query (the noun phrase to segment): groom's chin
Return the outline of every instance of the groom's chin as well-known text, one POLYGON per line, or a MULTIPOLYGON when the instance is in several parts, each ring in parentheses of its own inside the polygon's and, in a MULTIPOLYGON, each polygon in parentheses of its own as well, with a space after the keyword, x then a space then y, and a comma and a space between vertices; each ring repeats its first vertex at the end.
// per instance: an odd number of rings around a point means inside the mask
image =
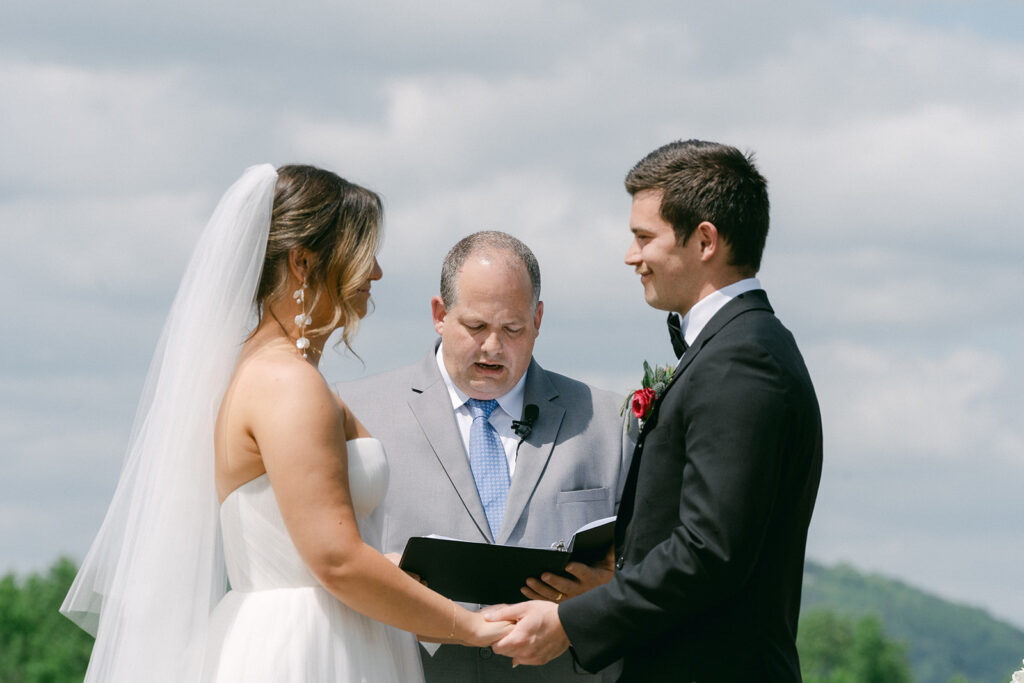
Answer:
POLYGON ((645 297, 644 295, 645 302, 648 306, 656 310, 670 312, 673 310, 671 306, 663 302, 654 294, 649 295, 645 290, 645 297))

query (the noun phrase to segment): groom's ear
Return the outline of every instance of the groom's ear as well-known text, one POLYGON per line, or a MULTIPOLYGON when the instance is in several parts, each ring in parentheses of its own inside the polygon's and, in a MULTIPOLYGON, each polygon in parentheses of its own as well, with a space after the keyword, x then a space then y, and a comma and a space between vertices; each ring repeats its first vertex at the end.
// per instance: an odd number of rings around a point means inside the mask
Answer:
POLYGON ((433 316, 434 326, 437 334, 442 335, 444 326, 445 319, 447 314, 446 308, 443 301, 440 296, 434 296, 431 300, 432 318, 433 316))
POLYGON ((717 251, 721 249, 723 242, 716 226, 712 223, 708 221, 703 221, 697 227, 689 239, 697 238, 695 246, 699 253, 700 260, 705 262, 714 257, 717 251))

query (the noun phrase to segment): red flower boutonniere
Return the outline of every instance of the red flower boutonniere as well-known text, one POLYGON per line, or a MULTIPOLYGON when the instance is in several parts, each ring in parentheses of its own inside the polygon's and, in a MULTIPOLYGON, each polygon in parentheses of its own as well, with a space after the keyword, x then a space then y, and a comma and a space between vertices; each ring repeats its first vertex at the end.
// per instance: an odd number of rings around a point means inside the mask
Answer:
POLYGON ((652 368, 647 361, 644 361, 644 374, 641 388, 633 392, 629 396, 623 405, 620 414, 624 413, 626 406, 629 405, 635 417, 640 421, 646 420, 652 412, 654 404, 662 395, 670 383, 675 366, 671 365, 659 366, 652 368))

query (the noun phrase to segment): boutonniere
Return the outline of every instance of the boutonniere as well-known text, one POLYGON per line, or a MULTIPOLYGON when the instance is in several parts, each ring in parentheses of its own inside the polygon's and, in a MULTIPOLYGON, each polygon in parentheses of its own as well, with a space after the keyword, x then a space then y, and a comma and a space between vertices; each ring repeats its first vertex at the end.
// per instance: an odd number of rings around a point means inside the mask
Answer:
POLYGON ((620 411, 620 415, 624 413, 626 406, 630 406, 635 417, 641 422, 647 419, 652 411, 654 403, 661 397, 671 381, 675 366, 671 365, 657 366, 652 368, 647 361, 643 361, 644 373, 641 388, 634 391, 627 398, 620 411))

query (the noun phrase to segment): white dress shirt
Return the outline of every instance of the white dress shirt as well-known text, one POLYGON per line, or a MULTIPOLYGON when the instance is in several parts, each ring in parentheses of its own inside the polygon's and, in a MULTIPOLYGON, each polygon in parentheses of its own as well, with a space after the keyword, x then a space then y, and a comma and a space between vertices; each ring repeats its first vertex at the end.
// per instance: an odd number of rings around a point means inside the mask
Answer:
POLYGON ((680 325, 683 336, 688 346, 692 345, 702 330, 715 314, 731 300, 743 293, 762 288, 758 278, 747 278, 726 286, 709 294, 700 300, 682 317, 680 325))
MULTIPOLYGON (((521 439, 512 431, 512 422, 519 419, 523 412, 524 392, 526 378, 525 373, 511 390, 497 399, 498 405, 492 413, 488 420, 498 435, 504 448, 507 460, 510 480, 514 473, 516 449, 521 439)), ((473 419, 471 412, 466 402, 470 397, 455 386, 445 367, 442 354, 442 345, 439 345, 436 354, 437 363, 448 390, 456 420, 467 457, 469 457, 469 449, 470 431, 473 419)))

